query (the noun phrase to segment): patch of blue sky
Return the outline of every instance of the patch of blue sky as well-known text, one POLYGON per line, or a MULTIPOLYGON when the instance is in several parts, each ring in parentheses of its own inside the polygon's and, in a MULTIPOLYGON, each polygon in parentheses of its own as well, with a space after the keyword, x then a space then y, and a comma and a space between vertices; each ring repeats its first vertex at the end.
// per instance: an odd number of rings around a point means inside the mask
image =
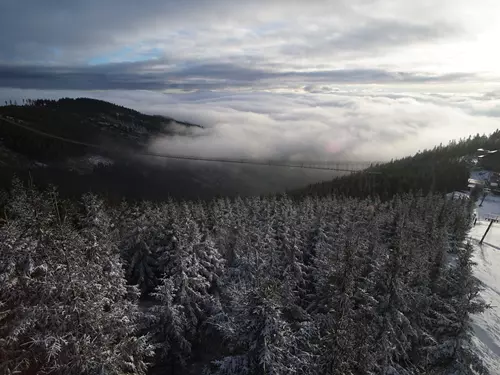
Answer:
POLYGON ((118 50, 107 53, 93 57, 88 60, 88 65, 98 65, 111 63, 128 62, 137 62, 150 60, 161 57, 163 54, 163 49, 154 47, 152 48, 146 49, 141 46, 127 46, 118 50))
POLYGON ((61 56, 62 54, 62 50, 60 48, 56 47, 51 47, 50 50, 55 58, 57 58, 61 56))

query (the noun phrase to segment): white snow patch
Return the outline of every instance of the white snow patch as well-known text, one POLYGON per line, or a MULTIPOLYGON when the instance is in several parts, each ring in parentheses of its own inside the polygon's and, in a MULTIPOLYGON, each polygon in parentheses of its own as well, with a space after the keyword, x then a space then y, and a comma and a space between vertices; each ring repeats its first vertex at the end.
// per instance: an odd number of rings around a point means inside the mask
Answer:
MULTIPOLYGON (((500 196, 492 195, 494 194, 489 194, 484 200, 482 206, 477 208, 478 220, 485 220, 486 218, 500 216, 500 196)), ((480 197, 478 204, 480 203, 482 199, 480 197)))
POLYGON ((450 199, 469 199, 469 194, 464 192, 456 191, 454 191, 454 192, 446 194, 446 197, 450 199))
POLYGON ((478 219, 477 224, 472 228, 470 236, 476 249, 473 260, 477 263, 474 269, 475 276, 484 283, 484 289, 481 294, 482 298, 492 307, 483 313, 472 316, 472 327, 475 334, 473 341, 485 364, 489 369, 492 374, 500 374, 500 224, 494 222, 482 245, 478 244, 490 223, 484 219, 488 217, 500 216, 500 197, 492 195, 488 195, 484 201, 482 207, 477 207, 478 219))

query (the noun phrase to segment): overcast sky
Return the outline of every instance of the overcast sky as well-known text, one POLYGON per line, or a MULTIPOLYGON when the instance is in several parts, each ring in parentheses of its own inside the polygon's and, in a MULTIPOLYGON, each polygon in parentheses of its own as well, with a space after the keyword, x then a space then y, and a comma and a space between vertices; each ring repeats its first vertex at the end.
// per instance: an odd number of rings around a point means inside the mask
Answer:
MULTIPOLYGON (((247 141, 272 150, 279 146, 301 156, 310 144, 332 150, 357 148, 356 153, 364 157, 374 157, 380 147, 368 145, 367 141, 382 139, 395 149, 384 155, 398 156, 427 146, 432 142, 494 129, 499 126, 500 30, 500 0, 326 0, 248 1, 206 0, 84 0, 62 1, 14 0, 0 3, 0 78, 1 96, 7 98, 35 93, 41 96, 97 96, 136 108, 188 118, 192 117, 211 129, 220 141, 218 148, 235 146, 233 137, 245 135, 247 141), (266 141, 264 137, 281 135, 281 143, 266 141), (336 144, 323 145, 325 137, 336 136, 336 144), (248 140, 248 129, 255 130, 252 140, 248 140)), ((263 151, 258 148, 241 148, 243 155, 263 151)))

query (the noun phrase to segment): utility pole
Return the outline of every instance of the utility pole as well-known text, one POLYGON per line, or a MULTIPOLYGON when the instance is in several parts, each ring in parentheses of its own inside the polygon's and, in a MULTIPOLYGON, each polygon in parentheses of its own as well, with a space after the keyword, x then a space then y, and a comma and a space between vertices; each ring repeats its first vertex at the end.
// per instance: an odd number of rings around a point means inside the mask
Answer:
POLYGON ((483 236, 479 243, 480 244, 482 244, 484 239, 485 239, 486 236, 493 224, 494 220, 492 218, 491 220, 486 231, 483 236))

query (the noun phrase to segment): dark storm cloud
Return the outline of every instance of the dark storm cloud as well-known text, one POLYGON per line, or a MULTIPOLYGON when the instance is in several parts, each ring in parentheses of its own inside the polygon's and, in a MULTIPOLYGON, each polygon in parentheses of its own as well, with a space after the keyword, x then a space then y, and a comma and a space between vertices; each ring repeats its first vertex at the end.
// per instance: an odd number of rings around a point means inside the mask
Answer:
POLYGON ((417 82, 462 80, 462 76, 404 73, 394 73, 396 67, 402 71, 415 72, 419 67, 404 67, 384 61, 362 63, 357 59, 383 57, 395 51, 405 51, 412 46, 452 40, 465 34, 460 22, 448 16, 450 4, 457 8, 466 0, 458 0, 460 4, 446 0, 431 7, 406 0, 395 2, 387 0, 318 0, 306 3, 302 0, 274 1, 258 0, 228 2, 224 0, 150 0, 143 2, 132 0, 84 0, 60 1, 17 0, 3 2, 0 9, 0 85, 4 87, 75 89, 161 89, 165 88, 206 89, 255 86, 266 87, 273 84, 300 85, 305 80, 313 84, 321 80, 327 82, 417 82), (126 62, 144 60, 140 64, 126 62))
POLYGON ((6 0, 0 6, 0 87, 92 90, 97 89, 159 90, 166 89, 197 90, 252 89, 283 89, 337 83, 461 83, 472 80, 483 82, 482 74, 488 69, 475 69, 475 65, 496 66, 494 56, 487 47, 458 59, 460 50, 456 43, 469 38, 473 40, 495 7, 474 7, 469 0, 414 1, 410 0, 318 0, 306 2, 302 0, 255 0, 229 2, 225 0, 149 0, 145 2, 134 0, 67 0, 6 0))
MULTIPOLYGON (((147 90, 180 89, 190 90, 195 89, 266 88, 276 86, 283 82, 299 86, 308 83, 385 83, 440 82, 461 81, 473 78, 471 74, 454 74, 438 75, 421 73, 391 72, 375 69, 352 69, 305 72, 281 72, 269 70, 243 67, 226 63, 198 64, 172 69, 164 68, 160 69, 154 68, 160 61, 156 60, 149 62, 110 64, 97 66, 63 67, 48 66, 0 65, 0 86, 17 88, 59 89, 98 90, 112 89, 147 90)), ((315 90, 308 85, 309 91, 315 90)))

